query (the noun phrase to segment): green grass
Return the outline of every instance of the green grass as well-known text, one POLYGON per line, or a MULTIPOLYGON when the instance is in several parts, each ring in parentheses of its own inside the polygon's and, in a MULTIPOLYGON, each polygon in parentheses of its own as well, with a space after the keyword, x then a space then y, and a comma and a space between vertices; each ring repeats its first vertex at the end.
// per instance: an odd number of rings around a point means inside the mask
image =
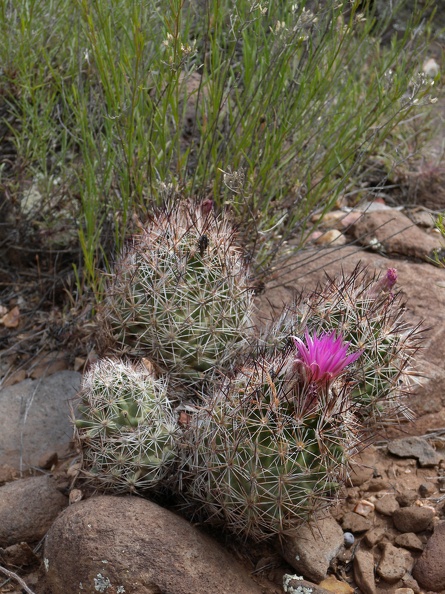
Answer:
POLYGON ((11 198, 13 215, 24 218, 54 251, 78 243, 83 257, 77 268, 78 289, 89 288, 100 299, 101 283, 99 272, 135 228, 135 216, 144 220, 153 206, 171 195, 213 199, 217 208, 230 208, 239 224, 242 241, 254 253, 256 275, 266 274, 286 240, 293 238, 297 249, 303 245, 308 235, 307 222, 313 211, 327 212, 341 195, 359 187, 370 159, 382 159, 388 172, 410 155, 409 124, 415 114, 417 130, 432 97, 431 81, 419 75, 429 28, 420 12, 414 13, 404 32, 384 45, 379 40, 389 26, 386 17, 377 18, 364 2, 324 2, 314 16, 307 2, 236 0, 103 0, 0 0, 1 107, 15 153, 14 161, 3 165, 1 185, 11 198), (23 208, 23 198, 31 189, 37 197, 31 207, 23 208), (73 242, 71 230, 76 229, 78 241, 73 242))

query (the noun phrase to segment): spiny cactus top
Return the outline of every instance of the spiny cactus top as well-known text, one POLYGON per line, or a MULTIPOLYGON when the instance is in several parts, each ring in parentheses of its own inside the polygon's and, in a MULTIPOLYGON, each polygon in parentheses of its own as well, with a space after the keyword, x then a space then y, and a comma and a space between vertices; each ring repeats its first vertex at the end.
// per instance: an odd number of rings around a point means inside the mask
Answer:
POLYGON ((156 212, 141 234, 134 239, 116 265, 112 274, 103 314, 107 335, 111 338, 113 352, 125 353, 133 357, 147 357, 170 375, 174 384, 179 382, 190 387, 198 383, 208 374, 221 369, 230 370, 250 331, 254 297, 249 287, 249 274, 242 251, 235 243, 233 230, 227 219, 216 216, 206 203, 199 205, 186 202, 156 212))
POLYGON ((178 428, 166 394, 166 380, 154 378, 142 365, 134 366, 122 361, 104 359, 93 365, 83 378, 82 388, 78 396, 77 418, 73 418, 75 429, 75 439, 82 458, 82 474, 94 487, 114 493, 141 492, 156 490, 162 486, 176 457, 176 440, 178 428))
POLYGON ((289 335, 302 333, 306 329, 311 333, 341 333, 352 349, 363 354, 354 365, 354 378, 355 386, 351 395, 364 429, 372 432, 398 421, 413 418, 405 402, 417 375, 411 368, 412 360, 421 343, 422 333, 418 326, 410 325, 405 316, 406 308, 400 293, 394 292, 394 287, 397 280, 397 271, 391 268, 382 276, 371 275, 365 267, 358 265, 349 276, 344 274, 331 280, 308 295, 301 295, 294 305, 285 309, 279 320, 273 323, 262 338, 264 344, 273 347, 286 344, 289 335))
MULTIPOLYGON (((355 446, 355 422, 350 403, 347 384, 343 380, 337 363, 330 382, 317 382, 314 375, 301 373, 301 365, 295 365, 296 355, 294 346, 283 351, 256 357, 246 363, 236 376, 225 383, 213 396, 192 421, 189 433, 187 469, 191 477, 189 491, 190 498, 201 502, 211 521, 221 521, 231 532, 259 540, 275 535, 282 535, 333 501, 347 473, 347 461, 355 446)), ((314 360, 323 361, 327 344, 319 340, 312 343, 312 356, 314 360)), ((330 342, 330 348, 342 353, 343 342, 330 342)), ((357 357, 347 356, 349 363, 357 357)))

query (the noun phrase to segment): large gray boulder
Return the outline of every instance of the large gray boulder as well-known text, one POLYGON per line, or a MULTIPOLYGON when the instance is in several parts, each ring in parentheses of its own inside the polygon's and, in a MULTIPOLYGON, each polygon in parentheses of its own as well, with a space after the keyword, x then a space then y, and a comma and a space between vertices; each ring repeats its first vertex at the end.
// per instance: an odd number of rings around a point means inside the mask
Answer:
POLYGON ((70 419, 70 402, 80 387, 81 374, 73 371, 61 371, 48 377, 36 380, 27 379, 10 387, 0 390, 0 417, 3 421, 1 429, 0 446, 0 465, 6 464, 19 470, 25 470, 31 466, 37 466, 41 457, 49 451, 63 452, 71 440, 73 431, 70 419))

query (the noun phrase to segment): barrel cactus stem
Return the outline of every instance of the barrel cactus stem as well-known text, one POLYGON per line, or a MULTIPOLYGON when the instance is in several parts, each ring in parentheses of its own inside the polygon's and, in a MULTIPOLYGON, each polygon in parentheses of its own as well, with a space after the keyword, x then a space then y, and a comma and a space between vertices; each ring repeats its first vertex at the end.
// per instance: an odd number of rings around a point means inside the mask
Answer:
POLYGON ((312 373, 302 373, 295 346, 249 360, 234 378, 228 379, 193 419, 187 435, 189 456, 186 467, 190 476, 188 496, 200 502, 210 521, 220 521, 230 532, 257 540, 284 535, 302 521, 309 519, 314 512, 332 503, 347 475, 348 461, 356 446, 355 423, 348 396, 348 386, 335 356, 339 355, 344 363, 351 363, 356 355, 343 356, 343 341, 313 340, 312 355, 316 361, 322 361, 327 354, 316 352, 330 347, 334 356, 335 373, 330 374, 327 382, 312 373))
POLYGON ((164 372, 168 372, 172 386, 181 389, 198 391, 204 380, 217 371, 229 372, 240 353, 248 342, 247 338, 252 333, 253 293, 249 285, 249 274, 243 251, 236 245, 234 231, 226 218, 215 215, 211 200, 198 204, 187 202, 157 211, 139 236, 135 238, 118 261, 112 273, 102 314, 106 339, 114 354, 149 358, 164 372))

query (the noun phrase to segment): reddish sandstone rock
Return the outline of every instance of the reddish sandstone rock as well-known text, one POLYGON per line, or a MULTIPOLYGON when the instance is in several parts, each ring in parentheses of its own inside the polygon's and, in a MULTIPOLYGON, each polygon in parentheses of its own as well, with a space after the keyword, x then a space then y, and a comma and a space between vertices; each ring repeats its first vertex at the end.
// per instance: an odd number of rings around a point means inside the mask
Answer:
POLYGON ((420 585, 429 590, 437 592, 444 590, 445 586, 445 522, 442 522, 436 526, 434 533, 430 538, 423 553, 414 566, 413 575, 420 585))
POLYGON ((44 563, 46 574, 42 592, 46 594, 77 594, 81 592, 121 592, 127 594, 152 594, 160 592, 180 594, 207 594, 211 592, 222 594, 231 594, 238 592, 245 594, 261 594, 261 590, 250 578, 248 574, 223 548, 184 519, 147 500, 134 497, 101 496, 74 504, 64 511, 57 519, 49 531, 45 542, 44 563))
POLYGON ((366 212, 350 227, 350 234, 364 246, 373 245, 372 241, 378 241, 385 253, 391 256, 405 256, 420 260, 429 261, 434 250, 440 248, 440 241, 438 237, 430 235, 418 227, 405 215, 399 211, 393 209, 381 211, 366 212))
POLYGON ((5 547, 23 542, 35 542, 41 539, 49 528, 56 517, 68 504, 68 498, 57 490, 55 481, 50 476, 41 476, 22 479, 8 483, 0 488, 0 547, 5 547))
POLYGON ((395 511, 393 515, 393 521, 396 528, 403 533, 417 533, 428 529, 431 524, 434 515, 434 511, 429 507, 424 507, 413 506, 409 507, 405 507, 395 511))

